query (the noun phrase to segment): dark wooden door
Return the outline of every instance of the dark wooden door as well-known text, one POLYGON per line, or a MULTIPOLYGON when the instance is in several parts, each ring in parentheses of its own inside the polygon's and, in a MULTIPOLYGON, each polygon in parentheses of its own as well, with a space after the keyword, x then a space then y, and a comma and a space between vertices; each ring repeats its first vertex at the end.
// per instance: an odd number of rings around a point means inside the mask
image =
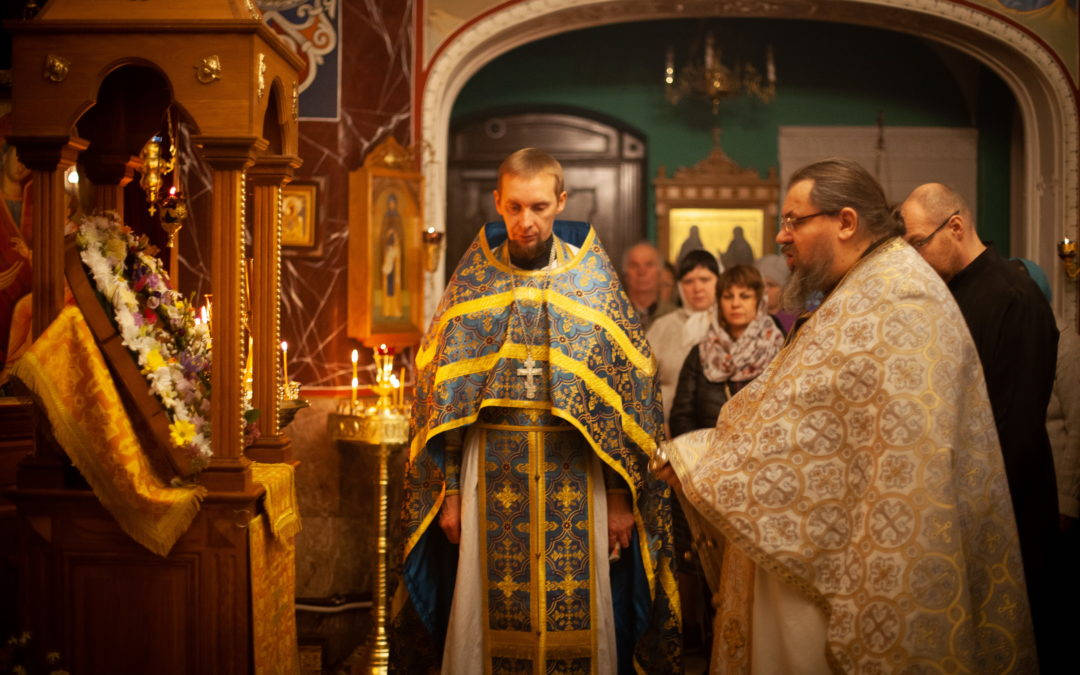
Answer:
POLYGON ((594 226, 615 266, 619 267, 623 251, 646 236, 644 180, 646 146, 643 135, 614 121, 591 118, 577 112, 497 112, 470 117, 454 124, 451 129, 447 193, 447 279, 452 274, 460 258, 482 224, 498 218, 492 197, 499 163, 509 154, 523 147, 537 147, 553 155, 563 165, 568 204, 559 219, 588 221, 594 226))

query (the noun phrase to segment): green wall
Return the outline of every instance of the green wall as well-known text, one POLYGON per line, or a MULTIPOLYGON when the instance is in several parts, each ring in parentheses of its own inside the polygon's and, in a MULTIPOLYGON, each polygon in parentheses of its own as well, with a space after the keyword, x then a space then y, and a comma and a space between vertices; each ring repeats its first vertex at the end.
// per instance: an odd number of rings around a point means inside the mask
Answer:
MULTIPOLYGON (((646 134, 648 145, 648 177, 653 178, 661 164, 671 170, 701 161, 711 146, 711 129, 718 124, 723 128, 722 147, 738 164, 764 172, 778 165, 778 127, 782 125, 874 125, 881 110, 887 126, 977 126, 980 135, 978 172, 980 233, 1007 254, 1008 238, 1009 131, 1012 117, 1011 95, 1000 79, 981 67, 969 69, 979 76, 975 87, 961 88, 935 51, 918 38, 882 30, 818 22, 744 19, 708 22, 685 20, 621 24, 570 32, 519 47, 488 64, 467 83, 453 106, 454 120, 498 106, 565 105, 590 110, 621 120, 646 134), (665 100, 662 80, 665 53, 669 44, 676 47, 676 66, 685 62, 696 40, 698 55, 706 24, 714 29, 725 54, 736 53, 763 64, 766 44, 773 45, 779 81, 775 100, 767 105, 742 97, 724 102, 714 118, 707 102, 691 98, 674 107, 665 100), (969 103, 961 91, 977 91, 976 100, 969 103)), ((648 207, 650 236, 656 236, 650 189, 648 207)))

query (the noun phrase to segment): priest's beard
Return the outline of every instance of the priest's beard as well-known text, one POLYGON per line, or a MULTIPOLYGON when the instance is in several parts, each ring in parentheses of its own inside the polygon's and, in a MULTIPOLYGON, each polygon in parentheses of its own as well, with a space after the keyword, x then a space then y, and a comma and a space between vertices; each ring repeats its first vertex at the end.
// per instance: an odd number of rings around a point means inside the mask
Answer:
MULTIPOLYGON (((781 307, 786 310, 798 314, 804 311, 811 297, 817 292, 826 293, 836 283, 831 270, 834 258, 832 250, 828 247, 826 241, 807 252, 805 263, 796 248, 796 267, 782 290, 781 307)), ((782 250, 787 251, 793 244, 787 244, 782 250)))
POLYGON ((508 240, 509 253, 514 259, 521 260, 531 260, 539 255, 540 251, 544 244, 541 240, 531 246, 524 246, 512 240, 508 240))
POLYGON ((546 240, 539 241, 531 246, 525 246, 511 239, 506 240, 511 260, 515 265, 529 269, 539 269, 547 264, 553 242, 553 238, 550 234, 546 240))

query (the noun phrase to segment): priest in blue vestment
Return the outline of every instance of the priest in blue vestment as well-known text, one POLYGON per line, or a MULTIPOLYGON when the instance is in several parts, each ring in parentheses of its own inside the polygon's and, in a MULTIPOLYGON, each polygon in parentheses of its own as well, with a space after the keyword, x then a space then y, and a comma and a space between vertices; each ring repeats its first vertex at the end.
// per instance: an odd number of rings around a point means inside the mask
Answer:
POLYGON ((676 672, 680 671, 679 604, 673 573, 669 489, 648 474, 647 465, 663 427, 657 368, 639 322, 593 229, 586 223, 554 220, 566 203, 561 165, 546 153, 528 147, 509 156, 500 167, 494 203, 503 220, 486 224, 460 261, 417 353, 418 381, 400 527, 402 580, 394 596, 393 660, 403 671, 438 664, 447 673, 510 672, 676 672), (426 643, 414 630, 426 628, 426 643))

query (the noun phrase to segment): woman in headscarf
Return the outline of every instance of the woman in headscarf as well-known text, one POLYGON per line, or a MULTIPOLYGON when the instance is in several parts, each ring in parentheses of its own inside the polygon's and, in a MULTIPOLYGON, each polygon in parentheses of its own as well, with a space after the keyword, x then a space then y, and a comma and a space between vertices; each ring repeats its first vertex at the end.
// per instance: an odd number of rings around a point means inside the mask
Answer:
POLYGON ((754 267, 738 265, 725 271, 718 282, 719 311, 711 314, 709 327, 704 339, 690 350, 682 365, 670 414, 669 425, 672 437, 697 429, 713 427, 723 404, 762 372, 782 347, 784 339, 779 322, 767 312, 762 276, 754 267))
POLYGON ((764 292, 767 302, 767 311, 777 319, 785 335, 790 332, 792 326, 797 318, 796 314, 782 308, 781 303, 782 290, 789 277, 789 271, 783 258, 776 254, 765 254, 754 263, 757 270, 761 273, 764 284, 764 292))
POLYGON ((716 286, 720 275, 718 263, 714 256, 707 251, 699 249, 688 252, 682 258, 676 272, 676 283, 681 301, 680 308, 657 319, 649 329, 646 336, 658 361, 664 410, 664 420, 668 419, 674 397, 679 373, 687 354, 705 336, 711 320, 716 314, 716 286))

